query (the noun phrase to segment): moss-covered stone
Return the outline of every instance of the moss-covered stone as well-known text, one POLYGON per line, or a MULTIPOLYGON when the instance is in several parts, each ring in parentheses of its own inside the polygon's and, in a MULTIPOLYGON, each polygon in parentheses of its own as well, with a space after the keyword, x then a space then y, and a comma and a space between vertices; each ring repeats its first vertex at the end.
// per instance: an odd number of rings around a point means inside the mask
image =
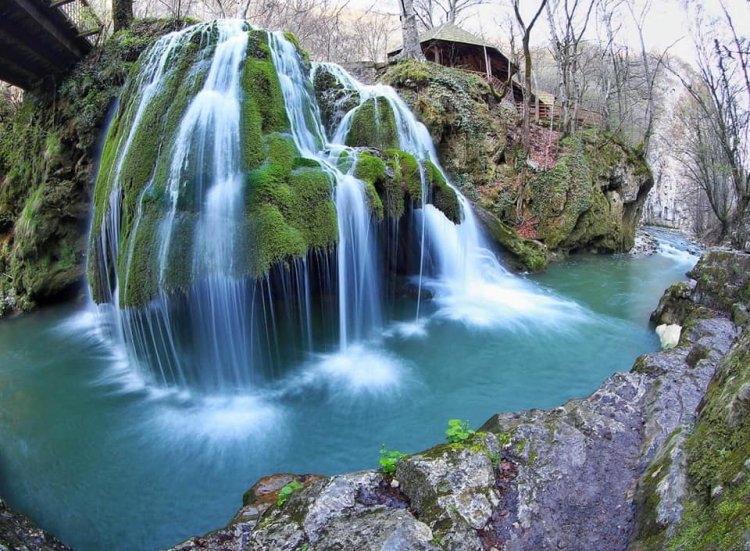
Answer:
MULTIPOLYGON (((190 141, 184 158, 194 160, 174 167, 175 138, 190 101, 201 90, 213 46, 215 23, 197 28, 202 37, 200 41, 186 40, 163 76, 163 84, 146 108, 137 127, 133 128, 133 113, 141 88, 132 84, 139 78, 137 70, 123 95, 123 109, 114 120, 108 134, 97 191, 97 216, 104 220, 115 184, 122 188, 118 273, 121 284, 120 300, 123 306, 141 307, 161 292, 184 291, 203 275, 200 263, 195 263, 196 229, 206 194, 214 177, 211 163, 204 162, 199 140, 190 141), (133 143, 127 150, 122 147, 129 132, 133 143)), ((246 56, 241 67, 240 84, 242 88, 240 123, 241 176, 244 183, 244 207, 239 219, 234 277, 264 277, 275 264, 302 257, 312 250, 332 248, 337 239, 337 226, 330 179, 317 161, 302 158, 288 132, 289 124, 280 83, 274 66, 266 31, 249 29, 246 56)), ((99 248, 101 225, 100 221, 92 234, 92 250, 99 248)), ((94 297, 97 301, 104 296, 97 290, 94 297)), ((99 266, 91 266, 93 274, 99 271, 99 266)), ((196 129, 184 128, 188 135, 196 129)))
POLYGON ((328 134, 332 135, 346 113, 358 106, 360 102, 359 92, 348 88, 336 78, 326 65, 319 65, 313 75, 313 85, 317 102, 320 108, 321 119, 328 134))
POLYGON ((380 97, 368 99, 359 106, 352 117, 351 126, 346 137, 346 145, 354 147, 369 147, 381 150, 398 148, 398 131, 396 125, 395 115, 387 99, 380 97))
POLYGON ((687 440, 688 472, 692 492, 685 506, 682 520, 675 533, 663 548, 689 551, 711 549, 742 549, 747 543, 747 533, 750 528, 750 412, 750 339, 746 334, 726 358, 718 374, 709 386, 694 430, 687 440))
POLYGON ((256 277, 264 276, 273 264, 304 256, 310 250, 327 250, 334 246, 338 237, 336 212, 332 199, 332 185, 328 176, 320 167, 295 167, 299 153, 289 135, 271 134, 266 137, 267 163, 248 174, 246 197, 247 208, 246 221, 246 261, 249 275, 256 277))
POLYGON ((248 47, 241 78, 244 95, 242 105, 243 169, 250 170, 262 164, 264 157, 262 135, 272 132, 286 132, 289 128, 289 122, 286 114, 281 86, 271 57, 267 32, 260 30, 249 30, 248 35, 248 47))
POLYGON ((707 252, 689 274, 696 282, 695 294, 697 300, 707 307, 719 310, 728 314, 732 311, 734 304, 738 302, 750 305, 750 254, 738 253, 734 251, 724 251, 716 250, 707 252))
POLYGON ((426 160, 424 168, 425 172, 425 176, 432 198, 432 204, 444 213, 448 219, 456 223, 461 223, 461 209, 457 194, 448 184, 445 178, 439 169, 430 160, 426 160))
POLYGON ((590 129, 574 137, 560 140, 560 133, 532 124, 532 151, 530 160, 522 153, 518 114, 512 101, 501 101, 503 90, 492 88, 482 77, 432 63, 403 62, 391 66, 382 77, 383 81, 394 86, 431 132, 447 172, 463 194, 525 238, 541 241, 552 254, 581 250, 616 252, 628 250, 632 247, 643 203, 654 180, 642 153, 623 144, 617 136, 590 129))
POLYGON ((422 167, 418 160, 409 153, 396 149, 389 149, 383 152, 372 150, 360 151, 357 157, 354 175, 365 183, 370 206, 374 214, 380 219, 385 215, 394 220, 398 220, 407 212, 407 204, 419 208, 422 202, 422 183, 423 173, 428 194, 434 205, 442 211, 447 217, 455 222, 460 222, 460 207, 456 193, 449 186, 436 166, 427 160, 422 167))
POLYGON ((522 264, 524 269, 534 272, 543 271, 547 266, 548 262, 546 245, 538 241, 523 239, 513 228, 504 223, 494 215, 478 207, 476 211, 478 217, 493 240, 501 245, 514 255, 522 264))

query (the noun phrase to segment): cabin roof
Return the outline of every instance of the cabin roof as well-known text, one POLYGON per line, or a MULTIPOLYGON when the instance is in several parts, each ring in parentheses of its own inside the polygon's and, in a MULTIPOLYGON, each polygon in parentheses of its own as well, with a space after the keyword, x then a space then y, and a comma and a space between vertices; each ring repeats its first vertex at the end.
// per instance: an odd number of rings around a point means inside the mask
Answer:
POLYGON ((457 42, 474 45, 495 48, 495 47, 487 43, 477 36, 451 23, 446 23, 440 26, 430 29, 420 34, 419 38, 420 43, 432 40, 440 40, 452 42, 457 42))
MULTIPOLYGON (((495 51, 505 57, 498 48, 486 42, 479 37, 451 23, 445 23, 445 24, 426 30, 419 35, 419 42, 422 44, 435 40, 447 42, 461 43, 475 46, 484 47, 495 51)), ((399 53, 402 49, 402 45, 388 53, 388 57, 399 53)))

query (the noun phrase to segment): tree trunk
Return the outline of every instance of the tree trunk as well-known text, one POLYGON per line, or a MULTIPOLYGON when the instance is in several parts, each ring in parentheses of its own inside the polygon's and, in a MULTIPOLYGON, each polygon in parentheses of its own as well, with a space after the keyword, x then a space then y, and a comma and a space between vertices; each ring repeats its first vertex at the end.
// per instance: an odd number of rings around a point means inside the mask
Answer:
POLYGON ((112 11, 114 30, 116 32, 120 30, 128 28, 131 24, 133 20, 133 0, 112 0, 112 11))
POLYGON ((527 30, 523 37, 522 43, 525 61, 523 100, 523 141, 524 151, 528 156, 530 149, 530 116, 532 81, 532 62, 530 50, 530 34, 527 30))
POLYGON ((413 4, 413 0, 400 0, 403 41, 403 48, 399 58, 404 59, 423 61, 425 60, 419 40, 416 23, 416 15, 413 4))
POLYGON ((525 64, 523 94, 523 143, 525 156, 528 156, 530 151, 530 112, 531 102, 532 64, 530 49, 530 33, 546 4, 548 0, 542 0, 534 16, 527 26, 524 22, 520 10, 520 0, 514 0, 513 5, 515 14, 519 27, 523 33, 522 43, 525 60, 525 64))

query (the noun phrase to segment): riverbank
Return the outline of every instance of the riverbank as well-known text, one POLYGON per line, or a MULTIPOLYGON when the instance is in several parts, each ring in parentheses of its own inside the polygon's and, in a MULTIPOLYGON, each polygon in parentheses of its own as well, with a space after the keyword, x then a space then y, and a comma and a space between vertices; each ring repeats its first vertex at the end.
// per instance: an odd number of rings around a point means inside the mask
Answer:
MULTIPOLYGON (((670 321, 684 327, 678 347, 640 357, 631 372, 612 376, 591 396, 548 411, 538 410, 494 416, 464 443, 442 445, 400 459, 393 475, 373 470, 330 477, 310 476, 262 479, 245 496, 244 504, 227 527, 177 545, 173 550, 208 549, 493 549, 658 549, 668 541, 683 541, 686 549, 701 548, 695 534, 719 532, 732 550, 748 544, 744 526, 734 521, 748 506, 736 497, 749 489, 743 462, 733 473, 732 502, 725 503, 722 482, 710 488, 710 507, 725 512, 722 524, 694 518, 692 503, 701 499, 690 444, 692 431, 723 402, 731 403, 735 426, 750 427, 747 397, 749 385, 735 383, 750 378, 746 313, 750 287, 750 254, 709 251, 691 273, 694 284, 668 290, 659 309, 661 318, 669 311, 670 321), (300 482, 286 499, 279 499, 279 490, 292 480, 300 482), (714 387, 728 385, 726 371, 733 369, 732 384, 722 392, 714 387), (709 400, 701 403, 713 378, 709 400)), ((750 444, 732 439, 732 448, 701 450, 721 460, 731 457, 734 464, 750 444)))

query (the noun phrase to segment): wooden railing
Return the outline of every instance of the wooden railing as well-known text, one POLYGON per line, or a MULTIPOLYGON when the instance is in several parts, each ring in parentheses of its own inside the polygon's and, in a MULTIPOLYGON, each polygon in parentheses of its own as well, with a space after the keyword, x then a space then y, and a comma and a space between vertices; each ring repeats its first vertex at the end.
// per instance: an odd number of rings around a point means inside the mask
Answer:
POLYGON ((102 22, 89 4, 87 0, 50 0, 50 7, 56 8, 62 12, 78 31, 80 37, 83 37, 93 45, 96 43, 96 36, 100 34, 103 28, 102 22))
MULTIPOLYGON (((538 108, 533 102, 530 111, 532 119, 539 121, 548 122, 552 119, 556 122, 562 121, 563 115, 563 107, 556 103, 552 105, 540 102, 538 108)), ((579 107, 576 119, 577 125, 583 127, 592 127, 601 126, 603 119, 602 114, 594 111, 589 110, 579 107)), ((517 107, 521 113, 523 109, 523 104, 518 102, 517 107)))
MULTIPOLYGON (((553 105, 539 101, 537 110, 537 103, 532 101, 530 114, 533 121, 545 123, 552 119, 556 122, 562 120, 563 114, 562 106, 556 103, 553 105)), ((577 115, 576 122, 578 126, 587 127, 594 127, 602 125, 603 117, 601 113, 589 110, 579 107, 577 115)), ((472 70, 460 67, 460 71, 478 76, 488 81, 491 86, 496 90, 501 91, 506 88, 506 83, 502 81, 493 75, 489 75, 485 72, 472 70)), ((523 112, 523 102, 516 102, 516 107, 519 113, 523 112)), ((520 86, 514 82, 513 85, 520 86)))

